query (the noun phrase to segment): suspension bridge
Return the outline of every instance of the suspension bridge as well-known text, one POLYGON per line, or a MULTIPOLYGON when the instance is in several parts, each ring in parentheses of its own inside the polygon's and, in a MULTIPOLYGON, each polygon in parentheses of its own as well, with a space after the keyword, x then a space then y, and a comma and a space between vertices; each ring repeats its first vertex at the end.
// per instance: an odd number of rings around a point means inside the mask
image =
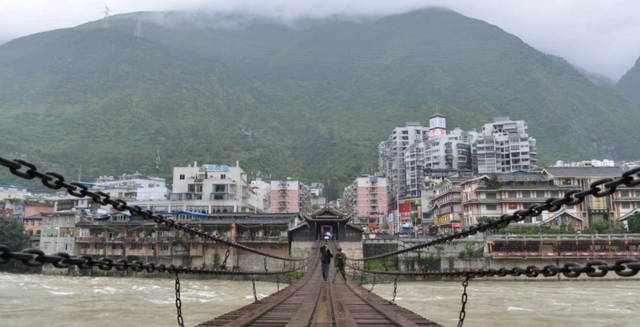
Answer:
POLYGON ((231 247, 285 263, 280 271, 268 271, 266 263, 264 271, 230 271, 226 269, 210 269, 158 264, 125 259, 113 260, 105 257, 79 256, 63 253, 48 255, 37 249, 13 251, 7 246, 0 244, 0 264, 17 261, 29 266, 40 266, 48 263, 59 268, 77 267, 87 269, 95 267, 104 270, 160 272, 175 275, 175 297, 177 324, 183 327, 180 275, 190 274, 209 275, 243 275, 252 281, 254 293, 254 303, 205 322, 199 326, 441 326, 395 304, 398 280, 406 277, 421 278, 459 279, 462 283, 458 326, 462 326, 465 319, 468 296, 466 289, 471 279, 486 277, 504 277, 508 276, 538 278, 562 275, 569 278, 583 276, 597 278, 612 273, 620 277, 633 277, 640 271, 640 260, 632 257, 618 260, 614 263, 599 261, 590 261, 583 265, 569 263, 539 267, 532 265, 525 267, 447 271, 423 271, 409 272, 368 270, 366 261, 387 258, 464 238, 474 234, 498 230, 509 225, 540 214, 544 211, 556 211, 567 205, 575 205, 583 202, 586 197, 603 197, 616 192, 618 187, 622 185, 630 187, 640 185, 640 168, 629 170, 616 179, 607 178, 592 183, 588 189, 568 191, 562 198, 549 198, 544 203, 503 215, 497 220, 480 223, 457 232, 399 250, 362 258, 347 260, 352 277, 345 280, 337 279, 335 283, 323 281, 320 276, 319 255, 314 250, 309 257, 280 256, 269 253, 207 233, 187 224, 181 224, 119 199, 111 199, 108 194, 90 191, 87 187, 79 183, 68 183, 62 175, 51 172, 42 173, 31 163, 19 159, 11 160, 0 157, 0 165, 7 167, 14 176, 30 180, 36 179, 52 190, 66 190, 71 196, 91 198, 96 203, 110 206, 119 211, 125 211, 168 228, 180 231, 231 247), (255 277, 260 276, 273 276, 278 284, 281 279, 295 272, 304 272, 303 278, 263 299, 258 299, 255 289, 255 277), (382 275, 393 280, 394 290, 392 300, 383 299, 362 286, 367 276, 382 275))

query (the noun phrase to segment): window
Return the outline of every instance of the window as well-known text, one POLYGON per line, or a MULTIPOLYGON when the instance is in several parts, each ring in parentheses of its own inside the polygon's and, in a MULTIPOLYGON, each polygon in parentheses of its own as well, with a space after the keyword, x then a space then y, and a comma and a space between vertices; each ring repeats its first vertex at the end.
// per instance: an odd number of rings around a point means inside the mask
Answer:
POLYGON ((226 179, 226 175, 225 174, 221 174, 220 177, 222 179, 226 179))
POLYGON ((185 179, 185 175, 184 174, 180 174, 179 177, 180 180, 184 180, 185 179))
POLYGON ((486 204, 485 207, 485 209, 489 211, 493 211, 497 210, 497 205, 495 204, 486 204))

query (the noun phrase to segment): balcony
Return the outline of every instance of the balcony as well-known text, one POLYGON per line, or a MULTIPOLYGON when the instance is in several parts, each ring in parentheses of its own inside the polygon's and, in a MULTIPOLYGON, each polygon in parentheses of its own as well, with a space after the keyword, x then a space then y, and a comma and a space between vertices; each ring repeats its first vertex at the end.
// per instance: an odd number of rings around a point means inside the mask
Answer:
POLYGON ((200 193, 170 193, 169 198, 172 201, 177 201, 196 200, 202 200, 202 194, 200 193))

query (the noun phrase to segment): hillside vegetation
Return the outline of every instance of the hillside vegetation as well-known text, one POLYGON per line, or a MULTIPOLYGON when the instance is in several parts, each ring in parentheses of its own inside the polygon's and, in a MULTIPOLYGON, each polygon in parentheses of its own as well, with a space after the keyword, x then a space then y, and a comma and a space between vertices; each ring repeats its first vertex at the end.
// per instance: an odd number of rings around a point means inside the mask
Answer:
POLYGON ((445 10, 431 9, 377 18, 337 17, 301 20, 285 24, 263 18, 234 15, 212 15, 172 12, 126 14, 76 27, 27 36, 0 46, 0 153, 5 156, 23 157, 76 177, 81 167, 84 177, 138 171, 169 176, 172 166, 193 162, 239 162, 251 173, 275 178, 288 176, 326 182, 332 197, 358 173, 372 171, 377 165, 377 146, 395 126, 408 121, 424 121, 435 112, 447 114, 450 127, 476 128, 496 115, 528 120, 530 133, 537 138, 542 161, 598 157, 637 158, 639 142, 627 142, 640 136, 637 124, 640 114, 610 88, 596 86, 562 59, 539 52, 498 27, 445 10), (153 167, 156 150, 163 162, 159 171, 153 167))

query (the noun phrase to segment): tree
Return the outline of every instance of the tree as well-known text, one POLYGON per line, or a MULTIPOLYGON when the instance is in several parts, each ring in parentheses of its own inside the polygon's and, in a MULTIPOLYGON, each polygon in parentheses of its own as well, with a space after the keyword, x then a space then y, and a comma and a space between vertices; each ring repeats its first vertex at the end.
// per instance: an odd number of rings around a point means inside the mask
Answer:
POLYGON ((631 233, 640 233, 640 214, 635 214, 634 216, 629 218, 627 222, 628 224, 628 231, 631 233))
MULTIPOLYGON (((0 244, 8 247, 12 251, 19 251, 28 247, 30 239, 26 234, 22 224, 16 220, 4 220, 0 219, 0 244)), ((6 271, 22 273, 27 272, 35 272, 39 271, 40 267, 31 267, 23 265, 21 262, 13 260, 8 263, 0 265, 0 271, 6 271)))
POLYGON ((29 238, 26 234, 24 228, 22 224, 16 220, 11 220, 5 221, 0 221, 0 242, 4 245, 9 247, 13 251, 19 251, 25 249, 29 244, 29 238))

